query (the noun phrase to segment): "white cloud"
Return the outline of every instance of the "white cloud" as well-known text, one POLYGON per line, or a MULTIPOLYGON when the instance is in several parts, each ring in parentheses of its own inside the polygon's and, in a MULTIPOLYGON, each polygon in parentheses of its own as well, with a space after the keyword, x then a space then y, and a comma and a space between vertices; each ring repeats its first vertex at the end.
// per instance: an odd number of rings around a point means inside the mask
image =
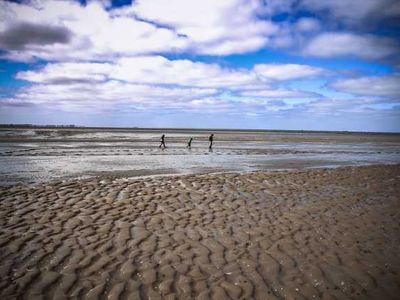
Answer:
POLYGON ((390 102, 389 105, 382 105, 381 101, 367 98, 344 99, 326 98, 324 99, 319 99, 308 102, 298 104, 293 107, 293 110, 298 113, 304 113, 316 115, 325 115, 329 117, 350 114, 353 118, 366 117, 371 114, 380 115, 384 118, 385 114, 394 114, 396 111, 396 105, 390 102))
POLYGON ((311 66, 307 65, 295 64, 259 64, 254 66, 254 70, 257 75, 262 79, 275 80, 289 80, 307 77, 311 77, 321 75, 328 72, 321 68, 311 66))
POLYGON ((20 91, 15 100, 19 102, 40 105, 49 108, 55 108, 69 111, 90 109, 96 111, 102 111, 116 108, 120 105, 129 105, 136 108, 144 107, 149 108, 153 107, 158 108, 181 107, 186 103, 192 99, 214 95, 217 91, 213 89, 170 87, 165 87, 126 83, 113 80, 105 82, 91 83, 47 84, 38 84, 26 87, 20 91))
POLYGON ((10 107, 33 105, 49 107, 66 111, 110 111, 118 109, 151 110, 165 109, 190 112, 229 113, 255 113, 289 111, 307 111, 321 114, 364 111, 381 103, 392 103, 400 93, 399 88, 400 84, 398 76, 366 77, 355 79, 341 79, 330 86, 340 91, 356 95, 393 97, 393 101, 388 98, 376 100, 355 98, 351 100, 325 99, 323 95, 285 87, 286 80, 290 80, 325 74, 325 70, 305 65, 269 64, 259 65, 253 69, 228 69, 215 64, 209 64, 184 60, 169 60, 160 56, 145 56, 132 58, 122 58, 114 63, 53 63, 35 71, 18 72, 17 77, 35 83, 22 88, 14 98, 4 102, 10 107), (260 79, 261 70, 265 77, 260 79))
POLYGON ((259 49, 268 42, 268 37, 278 33, 279 27, 272 22, 267 20, 262 20, 257 17, 257 14, 262 8, 261 2, 257 0, 207 0, 199 1, 177 0, 166 1, 162 0, 136 0, 131 10, 142 19, 151 21, 166 26, 173 27, 178 34, 186 36, 190 40, 191 46, 194 50, 201 53, 222 55, 233 53, 241 53, 259 49))
POLYGON ((16 74, 16 78, 36 83, 52 83, 65 81, 65 83, 81 80, 82 81, 103 81, 107 79, 107 75, 112 71, 113 64, 109 63, 51 63, 53 64, 48 64, 40 70, 32 71, 24 71, 16 74))
POLYGON ((235 105, 231 102, 223 99, 206 97, 206 98, 192 100, 184 104, 184 109, 188 111, 196 112, 215 113, 231 111, 237 111, 239 105, 235 105))
POLYGON ((303 91, 272 87, 276 83, 291 79, 305 78, 325 73, 325 70, 305 65, 290 65, 284 64, 258 65, 253 69, 234 69, 224 68, 216 64, 210 64, 185 60, 169 60, 161 56, 122 57, 114 62, 95 63, 81 62, 68 62, 50 63, 35 71, 24 71, 17 73, 16 78, 34 83, 22 90, 15 97, 22 103, 32 103, 37 105, 58 107, 65 110, 89 108, 93 109, 109 109, 124 105, 129 105, 138 108, 161 108, 168 107, 194 110, 202 104, 205 105, 209 102, 215 109, 244 110, 257 107, 266 103, 262 98, 314 98, 318 95, 303 91), (254 102, 248 102, 250 98, 255 98, 254 102), (97 108, 95 103, 102 103, 97 108))
MULTIPOLYGON (((31 56, 47 60, 85 60, 112 59, 116 56, 123 55, 123 56, 157 52, 171 52, 188 48, 187 38, 178 36, 172 29, 160 28, 150 23, 138 20, 132 17, 113 17, 105 9, 101 3, 93 1, 83 7, 76 2, 66 1, 43 1, 38 6, 6 2, 1 4, 0 9, 3 9, 2 18, 0 22, 0 32, 4 34, 20 23, 27 23, 33 26, 56 26, 72 32, 72 36, 69 42, 55 45, 44 44, 27 45, 25 52, 31 56)), ((17 51, 11 51, 9 58, 18 58, 17 51)))
POLYGON ((95 63, 53 63, 35 71, 25 71, 17 73, 16 78, 38 83, 67 83, 81 81, 95 81, 118 80, 137 84, 168 85, 177 85, 185 87, 203 87, 225 89, 266 89, 271 82, 299 79, 325 74, 329 72, 324 69, 307 65, 291 64, 263 64, 255 65, 253 69, 235 69, 223 68, 217 64, 211 64, 186 60, 169 60, 161 56, 139 56, 137 57, 128 57, 117 59, 113 62, 95 63))
MULTIPOLYGON (((8 51, 3 57, 9 59, 26 61, 36 57, 41 59, 53 61, 87 60, 107 60, 112 61, 117 57, 183 52, 212 55, 224 55, 252 52, 266 47, 275 48, 293 48, 302 43, 304 37, 321 30, 321 25, 316 18, 304 17, 294 23, 288 22, 274 22, 269 18, 282 12, 294 13, 298 9, 307 9, 321 16, 326 10, 335 20, 367 18, 373 15, 381 16, 400 16, 400 5, 393 0, 358 0, 354 1, 334 0, 321 1, 311 0, 296 1, 292 0, 278 1, 242 0, 206 0, 202 1, 188 0, 136 0, 129 6, 110 10, 108 1, 88 1, 88 5, 81 5, 76 1, 51 0, 47 1, 0 2, 0 47, 8 51), (1 45, 1 35, 9 37, 21 23, 60 29, 72 35, 62 43, 30 43, 19 42, 26 46, 23 50, 10 48, 10 43, 1 45)), ((368 59, 381 58, 394 53, 398 48, 392 40, 377 37, 347 33, 325 33, 314 38, 306 48, 304 54, 324 57, 353 55, 368 59)))
POLYGON ((240 93, 240 95, 248 97, 273 98, 301 98, 320 97, 322 96, 314 93, 313 93, 295 90, 285 89, 266 89, 264 90, 256 90, 244 91, 240 93))
POLYGON ((328 32, 330 33, 323 33, 314 37, 304 49, 304 54, 309 55, 323 57, 333 57, 348 56, 359 57, 367 59, 379 59, 398 53, 398 44, 392 39, 368 35, 358 35, 350 33, 328 32))
POLYGON ((268 20, 262 20, 258 18, 257 11, 261 8, 259 0, 190 1, 184 0, 162 1, 158 0, 136 1, 130 6, 119 9, 108 11, 103 3, 96 1, 90 1, 85 7, 74 1, 63 1, 45 1, 36 3, 28 2, 19 3, 7 2, 0 3, 1 16, 0 21, 0 34, 6 34, 21 23, 42 26, 56 27, 72 33, 69 43, 27 45, 22 54, 18 49, 2 48, 11 52, 6 55, 10 59, 27 59, 35 57, 47 60, 111 60, 118 56, 131 56, 147 54, 185 51, 204 54, 221 55, 236 53, 243 53, 257 50, 268 44, 270 38, 279 34, 279 26, 268 20))
POLYGON ((235 70, 222 68, 217 64, 209 64, 187 60, 169 60, 159 55, 154 57, 146 57, 124 58, 119 60, 113 72, 112 77, 120 80, 124 80, 132 82, 140 82, 164 84, 176 84, 186 86, 212 87, 227 88, 235 86, 240 86, 257 82, 254 74, 246 70, 235 70))
POLYGON ((132 83, 159 84, 164 84, 186 86, 228 88, 250 84, 264 84, 258 81, 256 76, 253 72, 246 70, 234 70, 222 68, 217 64, 209 64, 187 60, 169 60, 161 56, 138 56, 118 59, 113 63, 109 62, 99 63, 52 63, 37 71, 26 71, 17 73, 16 78, 38 83, 69 82, 89 80, 98 81, 111 79, 124 81, 132 83))
POLYGON ((400 76, 392 75, 394 76, 370 77, 363 77, 351 79, 345 79, 339 80, 331 84, 332 87, 340 91, 358 95, 371 96, 394 97, 400 97, 400 76))
MULTIPOLYGON (((265 48, 283 48, 292 53, 326 58, 337 57, 394 60, 399 52, 399 44, 393 39, 363 34, 378 24, 393 20, 400 15, 400 6, 397 0, 325 0, 281 0, 135 0, 132 5, 116 9, 111 7, 109 0, 87 1, 88 5, 80 5, 77 1, 26 0, 22 1, 0 1, 0 46, 3 60, 32 61, 36 58, 49 62, 43 67, 18 73, 16 77, 29 83, 16 92, 12 99, 3 99, 0 104, 12 107, 25 106, 52 107, 62 110, 87 111, 129 109, 154 110, 166 109, 195 112, 227 112, 245 116, 257 115, 267 111, 280 111, 287 110, 325 113, 347 111, 354 112, 385 102, 396 103, 400 85, 398 76, 366 77, 339 80, 327 86, 352 95, 352 100, 345 101, 326 98, 327 94, 343 97, 340 93, 326 90, 316 82, 292 82, 299 79, 334 76, 333 72, 313 66, 293 63, 281 64, 260 64, 246 68, 224 67, 223 63, 235 65, 235 60, 221 58, 222 64, 198 62, 186 59, 171 60, 164 57, 168 54, 178 57, 195 57, 199 54, 221 56, 255 51, 265 48), (322 91, 325 95, 290 88, 314 85, 310 90, 322 91), (312 17, 297 18, 303 11, 308 11, 312 17), (340 29, 345 32, 325 32, 340 29), (359 94, 369 99, 357 99, 359 94), (283 15, 283 20, 272 22, 283 15)), ((393 29, 392 22, 386 22, 384 28, 393 29)), ((251 57, 257 61, 261 56, 260 52, 251 57)), ((220 61, 214 57, 206 57, 211 61, 220 61)))

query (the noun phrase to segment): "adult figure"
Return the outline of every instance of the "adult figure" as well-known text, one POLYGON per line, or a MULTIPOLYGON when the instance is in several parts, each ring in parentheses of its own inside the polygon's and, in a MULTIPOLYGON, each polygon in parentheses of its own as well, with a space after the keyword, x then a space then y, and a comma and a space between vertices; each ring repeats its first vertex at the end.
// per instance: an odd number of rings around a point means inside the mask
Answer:
POLYGON ((161 137, 160 141, 161 143, 160 142, 159 148, 165 149, 166 148, 165 141, 165 135, 164 133, 161 137))
POLYGON ((209 143, 210 141, 209 148, 211 151, 213 143, 214 134, 211 134, 209 137, 209 143))

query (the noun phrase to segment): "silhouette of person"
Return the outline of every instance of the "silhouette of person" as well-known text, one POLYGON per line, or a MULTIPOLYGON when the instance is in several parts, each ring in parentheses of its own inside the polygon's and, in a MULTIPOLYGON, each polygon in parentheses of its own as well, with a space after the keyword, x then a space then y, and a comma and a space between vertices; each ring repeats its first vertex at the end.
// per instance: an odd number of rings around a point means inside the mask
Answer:
POLYGON ((165 135, 164 133, 161 137, 159 148, 165 149, 166 148, 165 141, 165 135))
POLYGON ((211 151, 212 147, 214 134, 211 134, 209 137, 209 143, 210 141, 209 148, 211 151))
POLYGON ((191 144, 193 140, 193 137, 190 137, 187 144, 187 148, 191 149, 189 148, 191 148, 191 144))

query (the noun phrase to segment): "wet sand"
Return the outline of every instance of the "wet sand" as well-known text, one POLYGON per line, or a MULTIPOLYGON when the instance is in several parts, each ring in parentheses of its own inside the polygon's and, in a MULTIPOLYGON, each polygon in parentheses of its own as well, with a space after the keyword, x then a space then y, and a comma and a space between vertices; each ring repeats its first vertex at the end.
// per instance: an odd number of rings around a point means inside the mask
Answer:
POLYGON ((102 177, 80 180, 62 181, 32 186, 18 185, 0 188, 0 299, 268 299, 398 299, 400 292, 400 165, 393 165, 277 172, 226 173, 117 179, 102 177))
POLYGON ((99 175, 109 175, 126 177, 154 174, 192 174, 205 172, 226 171, 238 172, 329 167, 380 164, 400 164, 400 134, 378 133, 315 132, 287 131, 239 131, 217 130, 156 129, 54 128, 0 128, 0 185, 12 185, 18 183, 34 183, 46 182, 56 179, 87 178, 99 175), (212 152, 208 152, 208 137, 211 132, 215 133, 214 148, 212 152), (165 132, 167 149, 163 150, 159 149, 160 137, 165 132), (185 148, 189 136, 194 138, 191 149, 185 148))

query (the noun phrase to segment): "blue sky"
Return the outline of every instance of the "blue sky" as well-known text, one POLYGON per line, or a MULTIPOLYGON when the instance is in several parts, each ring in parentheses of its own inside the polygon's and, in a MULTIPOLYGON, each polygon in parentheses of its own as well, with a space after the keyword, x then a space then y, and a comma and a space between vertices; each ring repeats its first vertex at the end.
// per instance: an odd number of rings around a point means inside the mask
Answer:
POLYGON ((21 1, 0 1, 0 123, 67 124, 98 126, 237 128, 316 130, 400 131, 400 2, 395 0, 280 0, 201 0, 37 1, 21 1))

